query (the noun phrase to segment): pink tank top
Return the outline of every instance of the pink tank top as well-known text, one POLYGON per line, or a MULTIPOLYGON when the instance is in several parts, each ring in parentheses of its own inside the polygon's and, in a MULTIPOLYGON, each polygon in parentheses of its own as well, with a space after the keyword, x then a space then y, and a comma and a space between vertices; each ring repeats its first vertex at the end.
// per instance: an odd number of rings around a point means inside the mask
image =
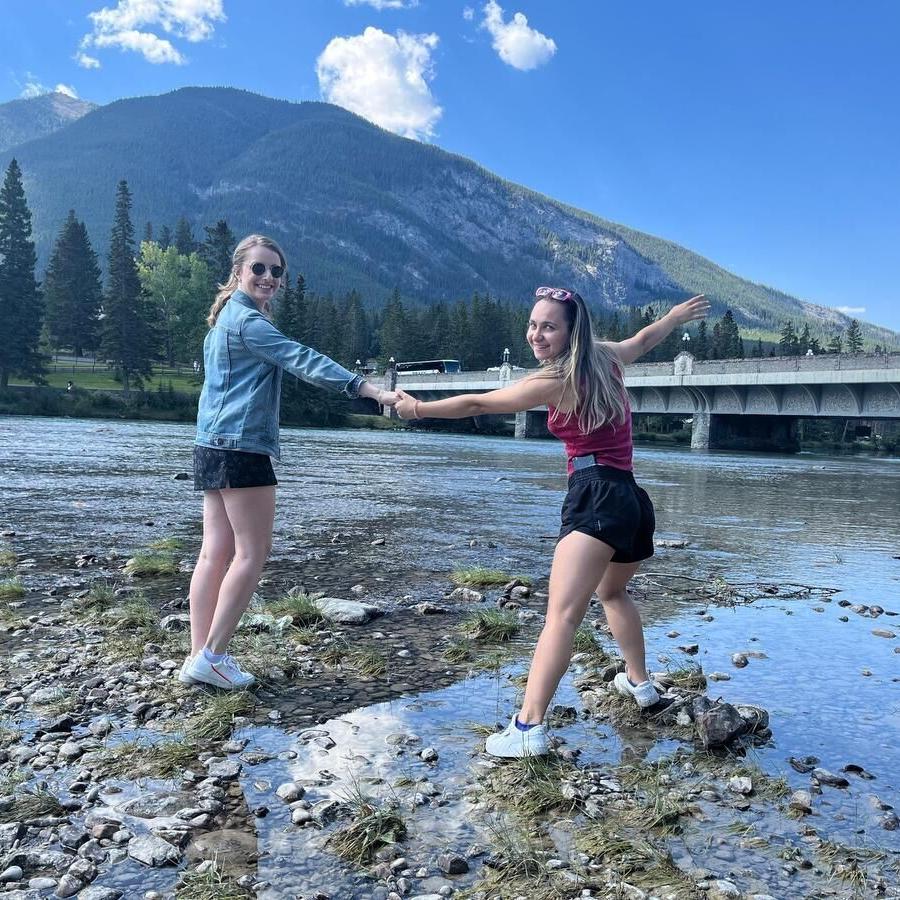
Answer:
POLYGON ((632 454, 633 450, 631 411, 626 391, 625 398, 625 419, 623 423, 611 422, 589 433, 584 433, 579 427, 577 417, 574 413, 566 421, 566 414, 558 412, 555 407, 548 405, 548 430, 556 437, 564 442, 567 458, 567 470, 570 475, 573 471, 572 459, 577 456, 594 455, 597 463, 628 471, 633 471, 632 454))

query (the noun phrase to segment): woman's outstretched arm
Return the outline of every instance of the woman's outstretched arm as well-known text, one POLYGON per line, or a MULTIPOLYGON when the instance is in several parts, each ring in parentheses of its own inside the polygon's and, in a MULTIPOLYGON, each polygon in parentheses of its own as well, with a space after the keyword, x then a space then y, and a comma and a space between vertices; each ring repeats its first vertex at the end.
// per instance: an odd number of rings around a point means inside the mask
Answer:
POLYGON ((561 386, 556 378, 542 376, 528 376, 507 387, 480 394, 469 393, 434 401, 417 400, 402 390, 397 391, 399 398, 396 408, 400 417, 405 419, 422 418, 441 418, 454 419, 487 414, 513 413, 550 403, 558 402, 561 386))
POLYGON ((633 336, 620 342, 605 342, 608 347, 612 348, 623 364, 628 365, 647 353, 664 340, 676 328, 691 321, 703 318, 709 313, 710 305, 702 293, 672 308, 665 316, 642 329, 633 336))

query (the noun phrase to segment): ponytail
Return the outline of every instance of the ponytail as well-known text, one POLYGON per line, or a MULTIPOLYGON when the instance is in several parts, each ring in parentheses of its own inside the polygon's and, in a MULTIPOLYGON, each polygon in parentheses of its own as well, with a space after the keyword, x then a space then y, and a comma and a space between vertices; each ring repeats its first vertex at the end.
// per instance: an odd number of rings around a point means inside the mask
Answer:
POLYGON ((215 299, 209 311, 206 322, 210 328, 214 326, 219 315, 227 302, 238 287, 239 281, 236 273, 232 270, 226 283, 217 285, 218 289, 215 299))

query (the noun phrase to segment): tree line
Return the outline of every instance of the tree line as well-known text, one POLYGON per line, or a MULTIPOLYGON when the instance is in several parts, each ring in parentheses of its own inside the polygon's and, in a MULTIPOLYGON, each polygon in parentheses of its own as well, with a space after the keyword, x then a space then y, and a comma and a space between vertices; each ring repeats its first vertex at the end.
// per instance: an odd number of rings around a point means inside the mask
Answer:
MULTIPOLYGON (((224 219, 205 227, 203 241, 196 241, 190 223, 182 216, 173 228, 146 223, 141 244, 137 243, 131 218, 132 197, 126 181, 118 183, 104 279, 84 223, 71 210, 56 239, 42 285, 35 279, 36 256, 20 167, 14 158, 8 169, 0 193, 0 313, 5 339, 0 346, 0 387, 5 388, 12 375, 41 384, 47 348, 70 349, 77 357, 92 351, 112 365, 127 397, 131 388, 140 388, 157 362, 172 366, 201 360, 206 314, 219 284, 227 280, 236 239, 224 219)), ((302 274, 289 278, 275 305, 274 322, 288 336, 321 351, 352 369, 374 360, 457 359, 470 371, 500 365, 507 350, 512 365, 534 366, 533 357, 524 340, 530 305, 477 293, 454 303, 405 302, 397 289, 379 306, 376 298, 364 299, 356 289, 339 295, 310 291, 302 274)), ((684 349, 699 359, 744 358, 746 346, 730 309, 716 322, 701 321, 693 331, 676 331, 644 358, 648 361, 670 361, 684 349)), ((789 321, 769 354, 796 355, 826 352, 860 352, 863 346, 859 323, 854 318, 844 335, 834 335, 824 349, 805 324, 798 334, 789 321)), ((609 340, 623 340, 668 311, 669 298, 655 306, 592 310, 596 332, 609 340)), ((287 394, 297 403, 310 403, 309 394, 295 385, 287 394)), ((751 345, 750 357, 765 355, 761 339, 751 345)))

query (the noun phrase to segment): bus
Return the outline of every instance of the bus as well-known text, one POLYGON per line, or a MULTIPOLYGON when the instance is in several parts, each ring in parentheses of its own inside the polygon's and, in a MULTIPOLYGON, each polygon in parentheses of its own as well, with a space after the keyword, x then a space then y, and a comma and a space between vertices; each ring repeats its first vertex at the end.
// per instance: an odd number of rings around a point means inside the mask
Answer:
POLYGON ((401 373, 432 374, 445 374, 458 373, 462 371, 462 367, 459 360, 442 359, 440 360, 432 360, 401 362, 395 364, 396 372, 401 373))

